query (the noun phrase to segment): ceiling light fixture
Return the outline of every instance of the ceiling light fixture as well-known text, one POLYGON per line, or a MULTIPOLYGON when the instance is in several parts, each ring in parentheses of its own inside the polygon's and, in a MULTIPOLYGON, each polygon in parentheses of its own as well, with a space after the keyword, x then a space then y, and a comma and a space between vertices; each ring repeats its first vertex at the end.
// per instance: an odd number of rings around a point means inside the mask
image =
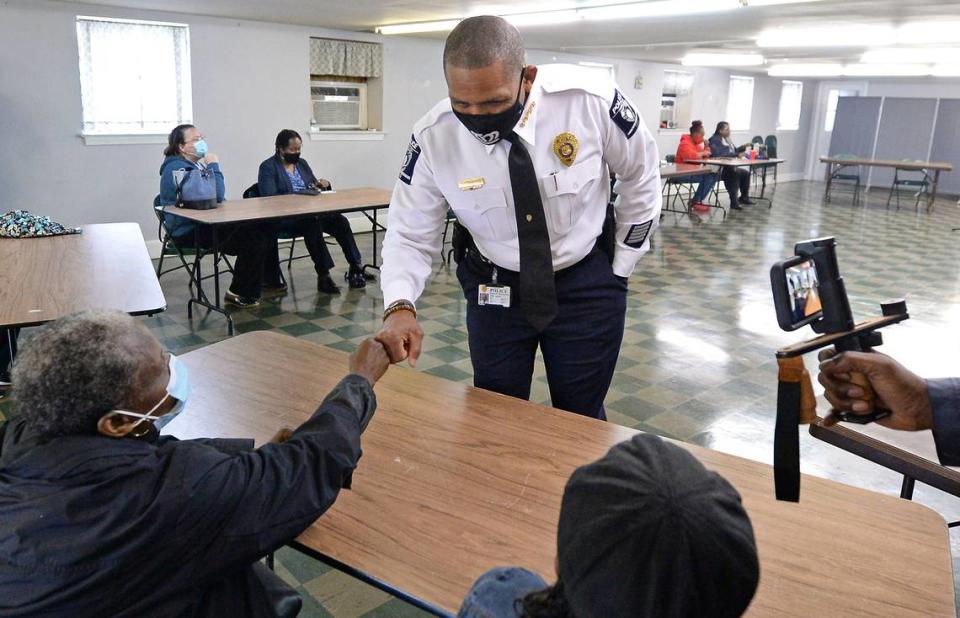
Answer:
POLYGON ((757 54, 710 53, 706 52, 692 52, 685 55, 682 60, 682 65, 689 66, 719 67, 728 66, 758 66, 764 64, 764 56, 757 54))
POLYGON ((439 21, 397 24, 381 26, 376 28, 376 32, 383 35, 393 35, 418 33, 437 32, 451 30, 458 24, 460 20, 445 20, 439 21))
MULTIPOLYGON (((597 6, 585 6, 575 9, 565 9, 501 15, 503 18, 519 27, 567 23, 583 20, 593 21, 664 17, 680 17, 693 14, 712 13, 756 7, 819 2, 824 0, 648 0, 641 2, 635 2, 597 6)), ((443 20, 385 25, 374 28, 377 33, 387 35, 437 32, 450 30, 458 24, 460 19, 443 20)))
POLYGON ((960 21, 933 21, 929 22, 914 22, 901 25, 897 30, 895 42, 899 44, 908 45, 915 44, 922 45, 937 44, 960 43, 960 21))
POLYGON ((894 39, 895 29, 888 25, 855 24, 843 26, 830 26, 814 28, 778 28, 761 32, 756 42, 759 47, 773 48, 840 47, 863 47, 874 45, 879 41, 890 41, 894 39))
POLYGON ((846 65, 843 72, 843 76, 870 77, 868 76, 881 77, 916 76, 923 76, 930 75, 932 69, 928 65, 920 64, 866 64, 860 63, 846 65))
POLYGON ((866 51, 861 57, 861 62, 869 64, 907 64, 918 63, 922 64, 941 63, 960 63, 960 48, 883 48, 866 51))
POLYGON ((767 75, 778 77, 900 77, 941 76, 960 76, 960 64, 942 64, 938 65, 897 63, 891 64, 873 64, 857 63, 844 65, 832 63, 788 63, 771 66, 767 75))
POLYGON ((831 63, 791 63, 771 66, 768 71, 768 75, 776 77, 834 77, 842 75, 843 67, 841 64, 831 63))
POLYGON ((930 75, 941 77, 960 77, 960 64, 938 64, 931 67, 930 75))

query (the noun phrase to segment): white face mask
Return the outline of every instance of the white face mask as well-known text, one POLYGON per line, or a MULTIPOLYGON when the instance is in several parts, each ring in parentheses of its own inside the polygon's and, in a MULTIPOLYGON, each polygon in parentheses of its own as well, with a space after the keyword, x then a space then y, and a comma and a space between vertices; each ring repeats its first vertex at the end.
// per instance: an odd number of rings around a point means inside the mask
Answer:
POLYGON ((176 356, 170 353, 168 362, 170 377, 166 389, 165 395, 145 414, 122 410, 114 410, 110 412, 135 417, 140 419, 135 426, 145 421, 153 421, 155 428, 159 431, 183 411, 191 390, 187 368, 176 356), (176 405, 168 412, 160 416, 152 414, 169 398, 176 399, 176 405))

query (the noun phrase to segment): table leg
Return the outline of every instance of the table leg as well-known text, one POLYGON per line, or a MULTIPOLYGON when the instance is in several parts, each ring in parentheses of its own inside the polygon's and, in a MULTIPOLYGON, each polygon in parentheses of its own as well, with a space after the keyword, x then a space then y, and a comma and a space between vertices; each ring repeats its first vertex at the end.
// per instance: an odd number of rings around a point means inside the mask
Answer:
POLYGON ((832 163, 828 162, 826 164, 826 186, 824 198, 825 201, 829 201, 832 182, 832 163))
POLYGON ((372 229, 373 243, 373 266, 377 267, 378 263, 378 216, 378 209, 374 209, 373 214, 373 225, 372 229))
POLYGON ((931 212, 933 208, 937 193, 940 174, 940 170, 934 170, 934 178, 931 192, 928 196, 927 212, 931 212))
POLYGON ((219 279, 219 264, 220 258, 219 239, 216 224, 212 228, 212 240, 214 263, 215 300, 215 306, 219 309, 221 306, 221 301, 219 279))

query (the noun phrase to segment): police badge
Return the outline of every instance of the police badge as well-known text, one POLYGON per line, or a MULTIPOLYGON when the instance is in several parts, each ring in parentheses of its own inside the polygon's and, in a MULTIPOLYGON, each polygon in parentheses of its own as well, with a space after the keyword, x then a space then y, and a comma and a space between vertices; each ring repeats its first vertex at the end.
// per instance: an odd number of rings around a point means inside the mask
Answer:
POLYGON ((578 139, 572 132, 564 132, 559 134, 554 138, 553 145, 553 150, 556 155, 565 166, 570 167, 574 162, 578 153, 579 146, 578 139))

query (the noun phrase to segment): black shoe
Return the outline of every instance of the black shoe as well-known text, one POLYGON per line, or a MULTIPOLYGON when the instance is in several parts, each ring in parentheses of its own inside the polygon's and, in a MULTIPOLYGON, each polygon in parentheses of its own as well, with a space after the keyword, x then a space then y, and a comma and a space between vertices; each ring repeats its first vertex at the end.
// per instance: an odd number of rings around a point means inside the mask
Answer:
POLYGON ((264 294, 275 295, 281 295, 287 293, 288 289, 287 283, 282 282, 277 283, 264 283, 261 285, 261 289, 264 294))
POLYGON ((225 303, 243 308, 252 308, 260 305, 260 298, 241 296, 233 292, 228 290, 224 296, 225 303))
POLYGON ((365 270, 361 269, 361 271, 365 280, 369 282, 376 281, 376 276, 371 273, 370 273, 365 270))
POLYGON ((351 265, 347 274, 346 272, 344 277, 351 289, 361 289, 366 287, 366 279, 364 276, 362 268, 351 265))
POLYGON ((756 202, 747 197, 741 197, 739 201, 740 204, 751 205, 757 204, 756 203, 756 202))
POLYGON ((328 273, 327 275, 318 275, 318 286, 317 284, 318 291, 329 294, 335 295, 339 295, 341 291, 339 287, 335 283, 328 273))
POLYGON ((730 207, 731 210, 742 210, 742 207, 737 204, 731 204, 730 207))

